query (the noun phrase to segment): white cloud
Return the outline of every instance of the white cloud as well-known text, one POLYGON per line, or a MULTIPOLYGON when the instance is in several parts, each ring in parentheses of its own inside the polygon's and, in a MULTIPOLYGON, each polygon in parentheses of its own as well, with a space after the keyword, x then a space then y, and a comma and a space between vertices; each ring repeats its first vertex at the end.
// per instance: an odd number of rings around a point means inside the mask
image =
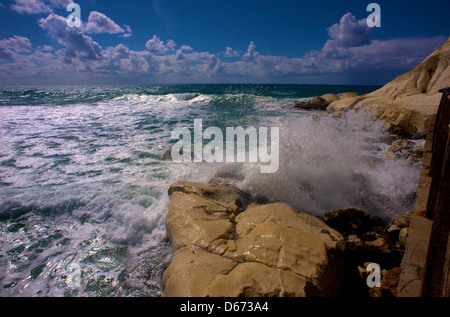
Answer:
POLYGON ((13 4, 11 5, 11 9, 15 11, 20 14, 38 14, 51 13, 53 12, 52 8, 60 8, 67 7, 68 4, 74 2, 71 0, 14 0, 13 4))
POLYGON ((145 45, 148 51, 155 54, 164 54, 170 51, 174 51, 174 48, 177 46, 175 42, 171 39, 166 42, 166 44, 165 45, 163 41, 161 41, 155 34, 152 39, 148 40, 145 45))
POLYGON ((260 53, 256 52, 256 44, 252 41, 251 41, 248 48, 247 52, 244 54, 242 58, 243 60, 252 61, 254 60, 256 56, 260 53))
MULTIPOLYGON (((90 33, 108 33, 112 34, 123 33, 126 31, 118 25, 111 19, 104 14, 96 11, 92 11, 89 15, 88 19, 84 27, 85 32, 90 33)), ((128 27, 130 31, 132 29, 128 27)))
POLYGON ((4 40, 0 40, 0 60, 14 60, 17 54, 15 53, 26 53, 30 52, 32 47, 30 42, 28 38, 23 37, 15 35, 14 36, 4 40))
POLYGON ((185 52, 189 52, 193 51, 193 48, 188 45, 182 45, 180 49, 185 52))
POLYGON ((31 50, 31 43, 29 39, 21 36, 14 35, 14 36, 4 40, 0 41, 0 46, 5 47, 11 50, 13 50, 17 52, 30 52, 31 50))
POLYGON ((132 30, 130 26, 125 24, 123 24, 123 26, 125 30, 126 33, 121 36, 123 37, 131 37, 132 35, 132 30))
POLYGON ((11 5, 11 9, 21 14, 33 14, 48 13, 52 12, 52 9, 41 0, 15 0, 13 4, 11 5))
MULTIPOLYGON (((187 45, 178 46, 173 40, 162 41, 155 35, 145 43, 146 49, 137 52, 121 44, 111 47, 103 48, 89 36, 82 33, 84 28, 68 28, 65 17, 53 13, 39 20, 39 26, 43 29, 62 46, 61 48, 45 45, 34 48, 26 37, 14 36, 0 41, 0 80, 7 81, 11 78, 20 76, 38 78, 60 78, 77 76, 91 80, 110 78, 114 80, 122 80, 140 78, 188 80, 196 81, 216 79, 228 81, 245 79, 249 81, 267 79, 271 81, 304 78, 323 75, 327 78, 341 76, 350 73, 363 77, 374 71, 391 72, 395 71, 399 73, 410 69, 448 39, 441 37, 419 39, 399 39, 370 41, 368 32, 363 24, 350 14, 344 15, 340 21, 328 28, 330 37, 321 50, 310 52, 299 58, 264 55, 256 50, 256 45, 252 40, 241 60, 231 62, 224 57, 239 57, 238 51, 228 47, 225 52, 219 52, 219 56, 224 56, 223 61, 210 52, 199 52, 187 45), (352 33, 357 39, 349 38, 352 33)), ((95 13, 90 19, 90 31, 115 33, 121 29, 123 34, 131 34, 131 28, 125 25, 119 26, 104 15, 95 13)))
POLYGON ((331 38, 327 43, 331 43, 329 45, 346 48, 353 47, 361 46, 365 45, 370 44, 370 34, 374 28, 367 27, 366 19, 357 20, 351 13, 347 13, 340 19, 339 23, 335 23, 335 24, 328 28, 328 32, 331 38))
POLYGON ((43 17, 38 21, 41 28, 47 31, 49 35, 56 39, 59 43, 65 47, 64 58, 66 62, 71 62, 73 58, 78 58, 81 60, 93 60, 101 58, 102 49, 101 46, 90 37, 81 33, 78 27, 68 27, 65 18, 52 13, 44 19, 43 17))
POLYGON ((41 45, 43 46, 39 46, 38 49, 45 52, 49 52, 54 50, 54 48, 52 46, 48 45, 41 45))
POLYGON ((239 55, 239 53, 231 48, 232 47, 227 47, 226 49, 225 56, 228 57, 235 57, 239 55))

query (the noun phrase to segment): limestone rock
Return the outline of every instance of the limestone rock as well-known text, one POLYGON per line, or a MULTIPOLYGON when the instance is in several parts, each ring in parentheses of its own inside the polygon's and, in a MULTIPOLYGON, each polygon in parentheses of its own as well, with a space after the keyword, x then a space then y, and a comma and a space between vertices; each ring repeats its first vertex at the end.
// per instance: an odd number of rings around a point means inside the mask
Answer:
POLYGON ((328 105, 332 102, 338 100, 340 97, 337 95, 329 93, 330 94, 325 94, 320 96, 321 98, 325 100, 325 101, 328 105))
POLYGON ((205 296, 205 290, 217 276, 225 276, 236 267, 238 263, 231 259, 208 252, 191 244, 175 251, 171 263, 164 273, 162 282, 164 289, 164 295, 174 297, 187 296, 185 297, 205 296))
POLYGON ((238 196, 229 188, 215 185, 180 181, 173 184, 169 190, 170 197, 169 208, 166 218, 167 231, 174 248, 173 258, 163 277, 164 296, 338 296, 340 289, 340 282, 344 267, 344 245, 342 234, 327 226, 322 220, 305 213, 295 211, 285 204, 277 203, 261 205, 254 205, 244 211, 237 206, 238 196))
POLYGON ((295 103, 294 108, 308 109, 313 110, 326 110, 329 105, 336 100, 348 98, 352 96, 357 96, 357 94, 355 93, 341 93, 337 95, 333 94, 325 94, 323 95, 310 98, 308 101, 304 102, 300 101, 295 103))
POLYGON ((366 111, 373 114, 374 117, 384 121, 388 129, 397 134, 410 135, 417 137, 421 137, 425 136, 432 122, 432 116, 437 110, 442 95, 438 91, 439 89, 450 86, 450 39, 438 49, 432 53, 421 63, 408 72, 399 76, 381 88, 371 93, 361 96, 355 96, 347 98, 340 98, 332 103, 327 107, 327 111, 334 114, 339 114, 346 111, 366 111))
POLYGON ((329 104, 324 98, 320 97, 313 97, 308 100, 309 101, 303 102, 297 102, 294 106, 294 108, 310 109, 317 110, 326 110, 326 109, 329 104))
POLYGON ((398 157, 393 153, 394 152, 389 151, 386 151, 382 153, 386 159, 393 159, 398 157))
POLYGON ((405 249, 406 244, 406 240, 408 235, 409 228, 402 228, 399 233, 398 238, 398 244, 401 249, 405 249))
POLYGON ((226 187, 207 184, 178 181, 169 188, 169 194, 170 198, 166 220, 167 233, 175 249, 192 244, 206 248, 213 248, 213 242, 221 241, 218 239, 228 239, 232 237, 234 229, 233 220, 237 213, 241 211, 237 205, 239 198, 232 190, 226 187))
POLYGON ((337 94, 338 99, 342 99, 354 97, 358 96, 358 94, 354 92, 347 92, 345 93, 341 93, 337 94))
POLYGON ((410 224, 410 223, 413 213, 412 211, 406 211, 408 212, 399 213, 395 215, 391 221, 387 230, 388 232, 392 232, 399 231, 404 228, 408 228, 410 224))

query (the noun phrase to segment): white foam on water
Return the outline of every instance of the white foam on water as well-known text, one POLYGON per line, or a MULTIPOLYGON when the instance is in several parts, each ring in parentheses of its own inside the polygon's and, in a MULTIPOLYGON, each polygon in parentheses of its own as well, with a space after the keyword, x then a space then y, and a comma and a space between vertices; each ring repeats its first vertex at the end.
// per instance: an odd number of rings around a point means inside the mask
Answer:
POLYGON ((227 115, 234 111, 233 104, 221 114, 220 103, 209 111, 208 105, 217 97, 191 93, 159 95, 129 94, 103 102, 65 106, 0 107, 0 295, 11 296, 161 296, 161 273, 170 256, 170 249, 167 245, 164 218, 167 211, 169 186, 178 179, 207 182, 221 170, 236 175, 236 184, 252 193, 275 197, 299 209, 319 214, 328 209, 357 206, 379 215, 390 215, 409 205, 408 195, 415 191, 418 169, 400 160, 385 160, 381 153, 386 132, 382 126, 363 116, 351 115, 341 118, 323 116, 315 120, 312 112, 295 112, 289 109, 292 100, 280 100, 269 97, 252 97, 251 102, 231 96, 229 101, 244 102, 250 118, 239 118, 240 112, 233 119, 227 115), (194 118, 211 119, 229 120, 223 126, 236 123, 280 127, 280 168, 276 174, 261 174, 259 164, 229 163, 176 163, 160 159, 173 143, 170 139, 172 129, 181 125, 192 128, 194 118), (70 263, 80 264, 83 278, 81 288, 67 288, 66 281, 70 263))

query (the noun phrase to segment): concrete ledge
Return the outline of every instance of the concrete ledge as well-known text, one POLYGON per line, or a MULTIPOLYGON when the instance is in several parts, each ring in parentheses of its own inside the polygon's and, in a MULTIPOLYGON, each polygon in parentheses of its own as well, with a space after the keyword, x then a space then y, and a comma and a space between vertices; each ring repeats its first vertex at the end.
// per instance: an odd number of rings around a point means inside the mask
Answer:
POLYGON ((432 224, 432 220, 419 216, 413 216, 410 225, 406 242, 405 253, 402 260, 401 267, 401 271, 399 283, 397 288, 398 292, 398 297, 421 297, 421 292, 422 280, 426 259, 432 224))
POLYGON ((420 176, 418 183, 417 190, 417 195, 413 210, 413 214, 416 216, 420 216, 424 217, 426 212, 427 205, 431 183, 432 178, 428 176, 428 169, 426 169, 421 171, 420 176))

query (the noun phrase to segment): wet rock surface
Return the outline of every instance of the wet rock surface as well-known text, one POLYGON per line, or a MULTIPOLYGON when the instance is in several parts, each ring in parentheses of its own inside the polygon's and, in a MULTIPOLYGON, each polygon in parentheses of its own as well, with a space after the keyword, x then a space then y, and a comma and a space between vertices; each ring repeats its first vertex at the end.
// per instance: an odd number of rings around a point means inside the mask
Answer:
POLYGON ((166 222, 168 235, 174 250, 173 258, 163 277, 164 296, 295 296, 299 297, 316 296, 338 296, 341 291, 341 280, 344 275, 345 255, 345 243, 341 234, 327 225, 320 219, 305 213, 296 211, 283 203, 272 203, 260 205, 253 202, 244 211, 241 197, 228 187, 218 185, 178 181, 172 185, 169 191, 170 199, 166 222))

